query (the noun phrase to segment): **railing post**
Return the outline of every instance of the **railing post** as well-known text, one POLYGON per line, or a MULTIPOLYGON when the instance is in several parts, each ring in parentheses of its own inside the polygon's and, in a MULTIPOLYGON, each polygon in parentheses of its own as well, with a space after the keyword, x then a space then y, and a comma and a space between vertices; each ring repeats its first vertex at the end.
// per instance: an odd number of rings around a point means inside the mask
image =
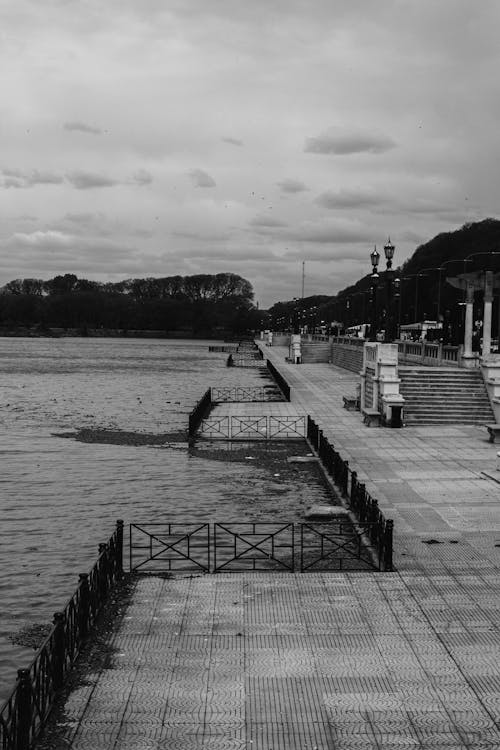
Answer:
POLYGON ((117 521, 116 534, 116 544, 115 553, 116 557, 115 566, 116 574, 117 578, 123 578, 123 545, 124 525, 124 521, 120 519, 117 521))
POLYGON ((56 612, 53 619, 54 627, 54 651, 52 655, 53 683, 56 690, 62 688, 64 677, 65 651, 65 616, 64 612, 56 612))
POLYGON ((16 732, 15 737, 15 750, 29 750, 30 742, 30 735, 32 720, 32 695, 30 671, 27 669, 18 669, 18 677, 15 725, 16 732))
POLYGON ((394 523, 392 519, 388 519, 385 526, 384 541, 384 569, 387 571, 393 571, 393 529, 394 523))
POLYGON ((98 582, 99 590, 99 609, 100 604, 106 597, 108 589, 109 562, 108 557, 108 548, 106 543, 100 543, 98 548, 99 554, 99 578, 98 582))
POLYGON ((355 496, 356 492, 357 478, 357 472, 352 470, 351 475, 351 482, 350 495, 351 503, 352 505, 352 501, 355 496))
POLYGON ((83 639, 88 634, 90 614, 90 596, 88 574, 84 573, 79 575, 79 587, 80 591, 78 613, 78 621, 80 638, 83 639))

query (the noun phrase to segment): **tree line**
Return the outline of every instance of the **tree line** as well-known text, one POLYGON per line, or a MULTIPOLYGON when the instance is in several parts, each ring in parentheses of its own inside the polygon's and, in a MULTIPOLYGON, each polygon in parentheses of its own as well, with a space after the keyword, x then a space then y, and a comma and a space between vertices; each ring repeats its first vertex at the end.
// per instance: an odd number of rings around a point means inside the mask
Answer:
POLYGON ((212 335, 220 332, 239 333, 259 327, 260 314, 253 304, 253 291, 251 283, 236 274, 228 273, 129 279, 117 282, 102 282, 79 278, 75 274, 67 273, 47 280, 26 278, 9 281, 0 291, 0 329, 15 330, 21 328, 35 329, 39 332, 61 329, 85 334, 100 329, 117 330, 122 332, 155 330, 170 333, 180 332, 186 335, 212 335))

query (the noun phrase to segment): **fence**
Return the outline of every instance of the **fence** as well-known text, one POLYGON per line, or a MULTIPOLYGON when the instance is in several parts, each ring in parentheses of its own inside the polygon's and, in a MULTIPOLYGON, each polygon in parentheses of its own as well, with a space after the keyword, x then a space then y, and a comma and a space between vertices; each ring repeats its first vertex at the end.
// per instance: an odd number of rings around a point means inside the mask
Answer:
POLYGON ((462 348, 457 346, 445 345, 441 343, 405 341, 398 341, 398 351, 400 364, 404 361, 410 364, 418 364, 436 366, 450 365, 456 367, 461 365, 462 348))
POLYGON ((234 387, 211 387, 211 405, 219 403, 242 403, 257 402, 280 401, 284 400, 282 394, 277 392, 273 386, 263 387, 245 387, 238 386, 234 387))
POLYGON ((116 530, 107 543, 99 545, 99 556, 90 574, 80 574, 78 587, 63 611, 55 613, 52 630, 27 668, 18 670, 18 679, 15 688, 0 709, 0 750, 29 750, 40 733, 52 708, 58 690, 63 686, 64 680, 75 661, 90 629, 95 622, 105 603, 110 589, 123 575, 122 561, 123 551, 123 522, 118 520, 116 530))
POLYGON ((230 440, 274 440, 300 438, 306 438, 306 416, 284 416, 280 417, 263 415, 235 416, 223 416, 211 416, 201 420, 198 431, 199 435, 206 438, 216 438, 230 440))
POLYGON ((301 572, 319 570, 380 570, 379 562, 374 560, 366 542, 366 537, 372 522, 354 525, 346 516, 323 523, 294 523, 266 521, 257 522, 173 523, 130 524, 130 572, 146 574, 203 573, 263 571, 301 572))
POLYGON ((374 550, 377 554, 380 568, 388 571, 393 570, 393 521, 385 518, 379 509, 377 500, 371 497, 363 483, 359 482, 355 471, 350 470, 348 461, 344 460, 324 435, 312 418, 308 415, 307 424, 307 437, 312 446, 316 450, 321 461, 327 472, 349 501, 350 507, 357 519, 359 524, 366 525, 366 533, 374 550))
POLYGON ((270 373, 281 390, 285 398, 285 400, 289 402, 291 399, 291 391, 290 387, 281 374, 269 359, 267 359, 266 362, 267 367, 270 373))
POLYGON ((209 388, 195 406, 189 416, 189 421, 188 432, 189 436, 193 436, 198 428, 203 418, 209 414, 212 405, 211 398, 211 390, 209 388))

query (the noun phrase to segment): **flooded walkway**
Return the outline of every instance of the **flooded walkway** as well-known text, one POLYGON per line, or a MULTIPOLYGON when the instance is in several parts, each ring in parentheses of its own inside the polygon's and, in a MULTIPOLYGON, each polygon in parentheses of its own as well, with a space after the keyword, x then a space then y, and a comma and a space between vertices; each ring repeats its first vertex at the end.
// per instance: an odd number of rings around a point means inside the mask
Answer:
POLYGON ((483 428, 454 426, 394 430, 364 427, 359 413, 342 409, 342 395, 353 393, 356 375, 328 365, 290 365, 284 362, 284 350, 274 349, 269 354, 292 387, 292 404, 283 409, 283 414, 310 414, 379 500, 382 512, 395 520, 395 573, 243 573, 167 579, 151 577, 139 579, 124 618, 108 641, 111 657, 71 693, 59 722, 60 743, 47 746, 85 750, 162 750, 173 749, 318 750, 418 748, 422 750, 500 748, 500 485, 495 480, 496 447, 488 443, 483 428))

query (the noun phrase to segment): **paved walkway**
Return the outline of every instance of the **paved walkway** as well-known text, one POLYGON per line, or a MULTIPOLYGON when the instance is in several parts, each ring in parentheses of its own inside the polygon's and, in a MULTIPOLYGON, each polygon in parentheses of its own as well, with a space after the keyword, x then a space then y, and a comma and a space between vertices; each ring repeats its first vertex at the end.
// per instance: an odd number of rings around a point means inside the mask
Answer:
POLYGON ((396 430, 363 426, 359 413, 342 409, 342 395, 353 393, 357 376, 329 365, 290 365, 284 362, 285 350, 273 347, 268 353, 292 387, 292 400, 285 413, 309 413, 364 480, 386 516, 395 519, 395 573, 227 574, 177 579, 146 578, 139 580, 125 618, 109 643, 114 653, 107 667, 92 675, 68 699, 60 747, 82 750, 238 749, 253 750, 314 750, 421 748, 432 750, 500 748, 500 484, 494 481, 497 447, 488 443, 485 428, 456 426, 407 428, 396 430))

